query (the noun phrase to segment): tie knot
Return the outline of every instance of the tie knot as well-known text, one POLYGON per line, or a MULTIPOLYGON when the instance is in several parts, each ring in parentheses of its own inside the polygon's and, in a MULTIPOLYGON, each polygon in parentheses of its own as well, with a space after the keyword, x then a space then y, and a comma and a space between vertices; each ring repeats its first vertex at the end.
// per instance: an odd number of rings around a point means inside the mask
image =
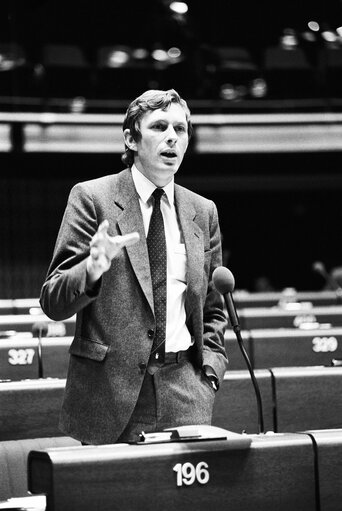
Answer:
POLYGON ((156 188, 152 194, 155 200, 155 202, 160 202, 160 200, 164 193, 164 190, 161 188, 156 188))

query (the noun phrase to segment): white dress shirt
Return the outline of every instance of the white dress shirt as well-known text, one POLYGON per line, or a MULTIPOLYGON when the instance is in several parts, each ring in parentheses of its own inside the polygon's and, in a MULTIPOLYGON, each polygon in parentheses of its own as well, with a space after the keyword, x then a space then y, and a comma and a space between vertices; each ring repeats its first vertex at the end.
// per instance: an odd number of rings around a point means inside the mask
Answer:
MULTIPOLYGON (((192 339, 186 324, 185 301, 185 297, 187 285, 186 278, 186 273, 187 259, 185 246, 180 228, 174 203, 174 182, 173 180, 163 188, 165 193, 162 198, 161 203, 161 211, 163 216, 166 240, 167 252, 167 314, 166 335, 165 352, 176 352, 188 349, 192 343, 192 339)), ((132 176, 138 195, 143 218, 145 233, 147 237, 149 224, 153 207, 153 202, 151 196, 156 187, 151 181, 149 181, 133 164, 132 169, 132 176)))

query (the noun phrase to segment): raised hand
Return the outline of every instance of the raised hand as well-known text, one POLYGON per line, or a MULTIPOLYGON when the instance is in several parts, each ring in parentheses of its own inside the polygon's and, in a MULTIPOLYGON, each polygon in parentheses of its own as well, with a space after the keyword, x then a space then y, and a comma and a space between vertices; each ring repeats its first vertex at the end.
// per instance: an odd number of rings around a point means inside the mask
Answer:
POLYGON ((104 220, 100 225, 97 231, 93 237, 90 244, 90 255, 87 262, 88 284, 91 284, 98 280, 103 273, 109 270, 112 260, 124 247, 132 245, 140 239, 138 232, 133 232, 125 235, 109 236, 108 233, 109 224, 108 220, 104 220))

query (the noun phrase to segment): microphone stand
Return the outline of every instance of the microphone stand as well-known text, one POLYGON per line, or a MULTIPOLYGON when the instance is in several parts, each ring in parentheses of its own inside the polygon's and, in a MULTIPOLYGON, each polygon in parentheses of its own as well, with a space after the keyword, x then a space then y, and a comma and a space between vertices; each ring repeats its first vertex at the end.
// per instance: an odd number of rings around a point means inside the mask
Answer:
POLYGON ((48 328, 47 324, 43 323, 35 323, 32 327, 32 331, 33 335, 37 337, 38 341, 37 352, 38 350, 38 376, 39 378, 43 378, 43 371, 42 350, 42 337, 47 335, 48 329, 48 328))
POLYGON ((258 423, 259 433, 265 433, 264 426, 262 400, 260 391, 259 386, 257 381, 250 361, 248 355, 244 346, 242 337, 241 333, 241 329, 238 318, 237 313, 234 306, 233 299, 231 293, 229 293, 230 300, 225 292, 224 297, 228 313, 232 326, 233 330, 235 333, 239 346, 248 368, 251 377, 255 392, 257 404, 258 418, 258 423))

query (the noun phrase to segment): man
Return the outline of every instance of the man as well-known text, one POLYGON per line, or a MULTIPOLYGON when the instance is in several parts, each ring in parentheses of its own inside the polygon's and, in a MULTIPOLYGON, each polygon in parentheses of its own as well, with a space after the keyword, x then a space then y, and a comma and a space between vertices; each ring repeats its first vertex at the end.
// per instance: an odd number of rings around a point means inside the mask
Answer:
POLYGON ((62 320, 77 314, 75 337, 70 348, 70 360, 60 425, 63 432, 85 443, 96 444, 137 441, 140 434, 185 425, 210 424, 215 394, 227 368, 227 359, 224 347, 224 331, 226 324, 222 298, 214 288, 211 279, 213 270, 222 264, 220 232, 217 211, 214 203, 174 183, 174 177, 186 152, 192 127, 187 103, 173 90, 165 91, 149 90, 134 100, 128 107, 123 126, 126 151, 122 158, 128 168, 116 174, 76 184, 71 191, 60 229, 46 280, 42 288, 40 302, 45 313, 54 320, 62 320))

